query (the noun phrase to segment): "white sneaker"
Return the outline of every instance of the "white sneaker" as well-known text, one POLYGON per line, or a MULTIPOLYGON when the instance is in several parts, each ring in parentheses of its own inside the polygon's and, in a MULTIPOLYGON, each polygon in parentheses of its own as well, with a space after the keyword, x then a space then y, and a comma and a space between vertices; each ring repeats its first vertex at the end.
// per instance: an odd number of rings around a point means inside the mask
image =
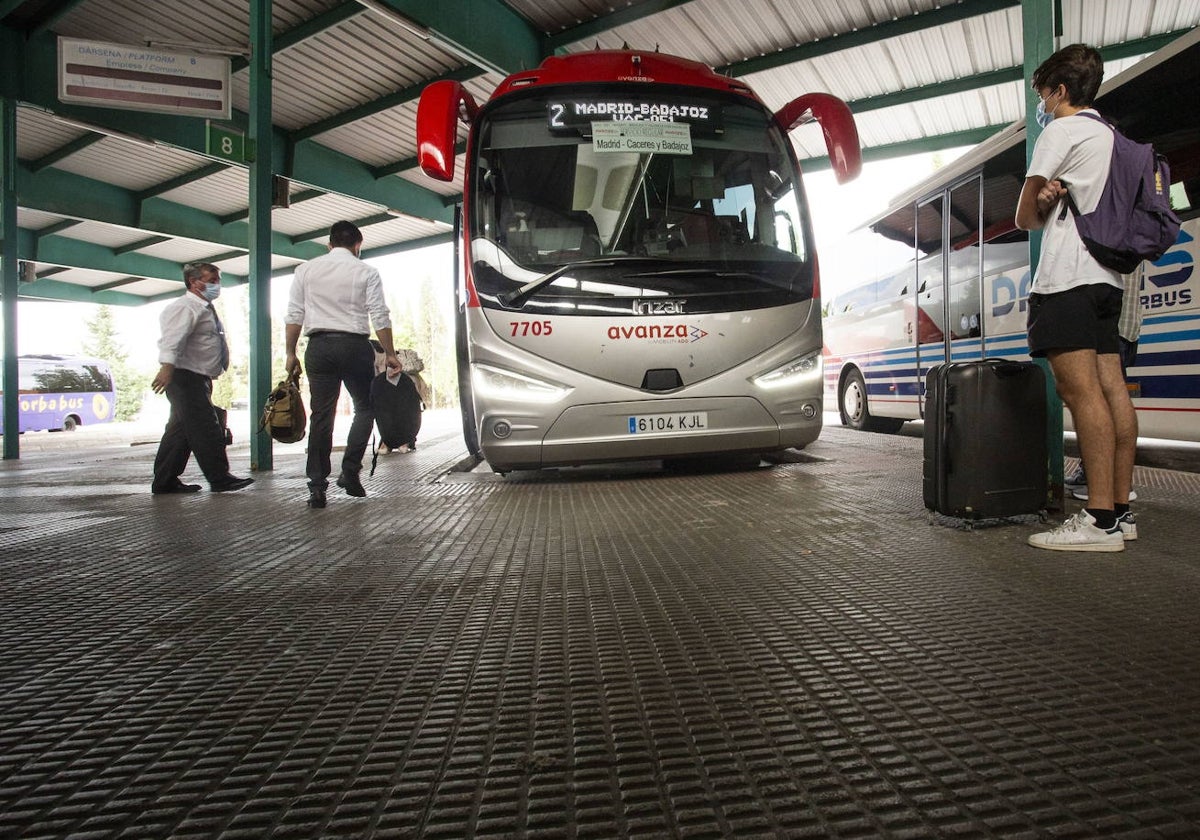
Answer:
POLYGON ((1136 518, 1132 511, 1128 511, 1117 518, 1117 524, 1122 534, 1124 541, 1133 541, 1138 539, 1136 518))
POLYGON ((1050 531, 1031 535, 1027 540, 1030 545, 1039 548, 1063 551, 1113 552, 1123 551, 1125 538, 1121 529, 1117 524, 1107 531, 1096 526, 1096 521, 1086 510, 1082 510, 1058 527, 1050 531))
MULTIPOLYGON (((1075 485, 1065 484, 1064 488, 1070 496, 1078 500, 1084 501, 1088 500, 1088 490, 1087 485, 1075 485)), ((1131 489, 1128 501, 1132 502, 1137 500, 1137 492, 1131 489)))

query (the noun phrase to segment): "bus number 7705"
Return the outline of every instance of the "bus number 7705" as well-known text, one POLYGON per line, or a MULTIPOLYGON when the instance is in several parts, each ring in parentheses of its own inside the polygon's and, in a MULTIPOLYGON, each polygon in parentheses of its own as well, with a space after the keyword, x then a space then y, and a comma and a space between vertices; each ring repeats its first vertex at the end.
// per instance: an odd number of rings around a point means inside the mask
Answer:
POLYGON ((513 321, 509 323, 512 330, 511 336, 515 337, 520 336, 549 336, 552 332, 552 323, 548 320, 543 321, 513 321))

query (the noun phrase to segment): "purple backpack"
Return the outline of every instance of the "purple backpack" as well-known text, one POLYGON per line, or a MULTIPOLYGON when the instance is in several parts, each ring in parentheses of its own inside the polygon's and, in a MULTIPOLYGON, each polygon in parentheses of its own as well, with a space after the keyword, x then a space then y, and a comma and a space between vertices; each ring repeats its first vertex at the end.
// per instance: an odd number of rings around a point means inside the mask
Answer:
MULTIPOLYGON (((1176 242, 1181 222, 1171 208, 1169 195, 1170 169, 1165 159, 1150 145, 1130 140, 1098 114, 1080 111, 1079 115, 1094 119, 1108 126, 1115 133, 1109 174, 1096 210, 1082 215, 1068 190, 1067 204, 1074 215, 1078 232, 1087 250, 1101 265, 1122 273, 1132 272, 1145 260, 1157 260, 1176 242)), ((1059 218, 1064 218, 1068 208, 1064 206, 1059 218)))

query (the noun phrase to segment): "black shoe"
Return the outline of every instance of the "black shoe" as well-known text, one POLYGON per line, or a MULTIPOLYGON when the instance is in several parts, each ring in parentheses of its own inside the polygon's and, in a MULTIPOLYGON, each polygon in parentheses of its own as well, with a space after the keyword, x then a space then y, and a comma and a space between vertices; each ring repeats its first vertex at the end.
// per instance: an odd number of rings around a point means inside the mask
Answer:
POLYGON ((202 488, 197 484, 185 484, 178 480, 174 484, 164 487, 156 487, 152 485, 152 493, 155 495, 172 494, 187 494, 199 492, 202 488))
POLYGON ((337 486, 343 488, 348 495, 355 497, 365 497, 367 494, 357 474, 355 473, 342 472, 336 481, 337 486))
POLYGON ((211 492, 228 492, 240 490, 254 483, 255 479, 247 477, 241 479, 231 475, 219 482, 211 484, 211 492))
POLYGON ((320 509, 326 507, 326 493, 324 488, 312 488, 307 503, 308 508, 320 509))

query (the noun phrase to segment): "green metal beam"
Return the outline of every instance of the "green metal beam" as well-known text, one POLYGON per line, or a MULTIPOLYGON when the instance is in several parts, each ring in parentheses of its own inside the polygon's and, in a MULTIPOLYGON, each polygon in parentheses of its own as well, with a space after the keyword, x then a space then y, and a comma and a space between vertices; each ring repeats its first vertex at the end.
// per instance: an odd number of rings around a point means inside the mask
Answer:
POLYGON ((15 165, 17 158, 17 109, 15 100, 4 95, 0 99, 0 299, 0 327, 3 331, 2 350, 3 361, 0 370, 0 388, 4 393, 0 406, 0 414, 9 433, 3 436, 3 459, 19 459, 19 435, 11 432, 19 427, 18 393, 19 389, 18 354, 18 314, 20 242, 18 226, 18 198, 15 165))
MULTIPOLYGON (((417 168, 418 164, 418 158, 414 157, 410 157, 385 166, 373 167, 371 171, 376 178, 383 178, 394 175, 417 168)), ((466 142, 461 142, 456 144, 455 149, 455 154, 460 155, 464 153, 466 149, 466 142)))
MULTIPOLYGON (((93 292, 89 287, 47 279, 40 279, 30 283, 22 284, 19 293, 20 299, 49 300, 128 306, 140 306, 147 302, 148 298, 110 290, 93 292)), ((172 293, 166 297, 175 297, 179 293, 172 293)))
POLYGON ((39 238, 45 236, 53 235, 57 234, 81 224, 80 220, 70 219, 66 219, 44 228, 34 231, 34 235, 39 238))
MULTIPOLYGON (((298 244, 326 237, 329 232, 329 226, 320 228, 291 236, 291 240, 294 244, 298 244)), ((397 216, 385 212, 351 221, 355 226, 362 228, 388 221, 394 220, 397 216)))
POLYGON ((476 66, 469 64, 464 66, 379 98, 338 114, 333 115, 292 132, 291 139, 296 142, 306 140, 326 132, 405 104, 418 99, 426 86, 440 80, 467 81, 484 74, 484 70, 476 66))
MULTIPOLYGON (((249 167, 249 287, 248 292, 249 320, 249 398, 252 405, 263 405, 272 389, 271 326, 271 255, 276 251, 271 223, 276 160, 282 162, 284 158, 276 154, 273 137, 273 59, 272 0, 249 0, 251 59, 249 74, 249 106, 247 139, 257 150, 249 167)), ((273 440, 268 432, 252 423, 249 430, 251 470, 273 470, 273 440)))
MULTIPOLYGON (((366 12, 366 8, 354 0, 348 1, 325 11, 287 31, 273 36, 272 55, 277 55, 310 39, 319 35, 325 31, 366 12)), ((247 68, 250 60, 239 56, 231 60, 231 72, 236 73, 247 68)))
POLYGON ((120 255, 126 253, 131 253, 164 242, 171 241, 171 237, 167 236, 152 236, 147 238, 124 245, 113 248, 114 254, 120 255))
POLYGON ((737 62, 717 68, 717 72, 738 77, 776 68, 846 49, 857 47, 1017 6, 1021 0, 959 0, 959 2, 917 14, 844 33, 779 51, 768 55, 737 62))
MULTIPOLYGON (((299 191, 289 197, 289 207, 299 203, 329 194, 322 190, 310 190, 299 191)), ((227 224, 231 222, 243 220, 249 217, 249 207, 244 209, 220 216, 219 219, 223 224, 227 224)))
POLYGON ((93 293, 112 289, 142 281, 145 278, 134 276, 130 276, 95 286, 89 286, 93 293))
POLYGON ((41 270, 36 273, 36 277, 40 279, 53 276, 57 274, 64 273, 69 270, 67 267, 56 266, 41 270))
MULTIPOLYGON (((175 261, 134 252, 119 254, 109 247, 63 236, 38 236, 36 231, 21 229, 19 233, 19 259, 34 262, 66 267, 92 270, 128 276, 134 276, 176 282, 182 282, 182 264, 175 261)), ((237 278, 230 276, 230 282, 236 282, 237 278)))
POLYGON ((245 257, 249 252, 244 249, 234 249, 229 251, 223 252, 204 258, 202 262, 216 263, 230 259, 245 257))
POLYGON ((548 55, 571 44, 603 34, 615 28, 637 22, 645 18, 670 9, 686 5, 694 0, 645 0, 634 5, 629 5, 544 38, 542 43, 544 53, 548 55))
POLYGON ((27 164, 35 172, 49 167, 105 139, 104 135, 88 132, 41 157, 27 164))
POLYGON ((534 29, 526 20, 500 0, 441 0, 435 3, 428 0, 373 0, 372 8, 377 7, 394 12, 396 17, 416 25, 442 46, 469 62, 502 75, 536 67, 543 57, 542 34, 534 29))
MULTIPOLYGON (((976 145, 1001 130, 1008 127, 1011 123, 995 125, 906 141, 865 148, 862 152, 864 161, 868 162, 892 159, 898 157, 965 146, 976 145)), ((809 173, 829 169, 830 163, 827 155, 802 159, 799 162, 804 173, 809 173)))
POLYGON ((26 0, 0 0, 0 20, 6 17, 23 4, 26 0))
MULTIPOLYGON (((248 224, 242 223, 222 224, 218 217, 208 212, 155 197, 140 201, 132 191, 53 168, 35 174, 22 164, 17 166, 17 189, 21 206, 81 220, 95 221, 144 231, 148 233, 208 242, 224 248, 249 248, 248 224)), ((306 260, 325 252, 318 247, 293 244, 287 236, 280 233, 272 237, 272 253, 306 260)))
MULTIPOLYGON (((446 232, 416 239, 363 251, 361 255, 363 259, 368 259, 387 256, 442 244, 453 241, 453 231, 446 232)), ((290 269, 289 273, 295 270, 290 269)))
POLYGON ((135 197, 140 201, 169 192, 224 171, 230 168, 229 164, 213 162, 148 188, 136 192, 135 197))
POLYGON ((43 6, 40 16, 30 23, 27 28, 31 36, 35 36, 47 31, 59 20, 85 0, 56 0, 43 6))

